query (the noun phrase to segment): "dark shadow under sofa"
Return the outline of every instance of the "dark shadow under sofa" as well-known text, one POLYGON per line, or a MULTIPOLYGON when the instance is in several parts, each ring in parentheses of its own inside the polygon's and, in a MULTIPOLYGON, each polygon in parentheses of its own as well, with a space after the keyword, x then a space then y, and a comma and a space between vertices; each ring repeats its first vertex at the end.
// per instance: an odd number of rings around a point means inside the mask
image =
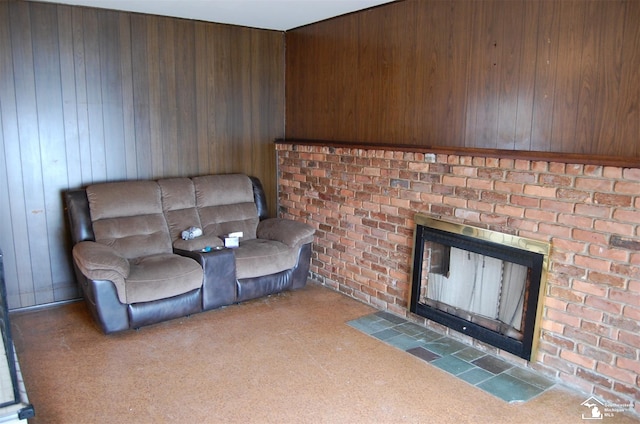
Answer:
POLYGON ((306 224, 280 218, 269 218, 264 191, 258 179, 241 174, 223 174, 186 178, 168 178, 155 181, 142 180, 94 184, 84 189, 67 191, 64 195, 73 244, 72 255, 76 276, 86 302, 95 320, 105 334, 152 324, 304 286, 308 277, 314 229, 306 224), (243 232, 238 248, 224 248, 223 236, 233 232, 243 232), (202 228, 203 235, 193 239, 184 240, 181 233, 191 227, 202 228))

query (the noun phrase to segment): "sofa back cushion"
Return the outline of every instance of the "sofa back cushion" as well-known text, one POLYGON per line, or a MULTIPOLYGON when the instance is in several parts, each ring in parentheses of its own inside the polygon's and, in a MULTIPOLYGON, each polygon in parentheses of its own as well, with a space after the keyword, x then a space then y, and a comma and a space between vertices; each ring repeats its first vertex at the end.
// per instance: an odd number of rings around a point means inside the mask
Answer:
POLYGON ((249 177, 242 174, 226 174, 224 175, 212 175, 193 178, 196 198, 196 203, 201 223, 205 234, 214 234, 218 236, 239 231, 243 231, 243 240, 256 239, 256 231, 259 219, 253 193, 253 186, 249 177))
POLYGON ((188 178, 171 178, 158 180, 162 195, 162 203, 165 216, 168 225, 173 247, 177 249, 192 251, 204 249, 208 246, 211 247, 222 246, 223 242, 216 235, 206 234, 193 239, 185 240, 182 239, 182 232, 192 227, 202 228, 196 205, 195 188, 192 180, 188 178))
POLYGON ((196 207, 195 190, 191 178, 171 178, 158 180, 161 191, 163 208, 172 241, 180 240, 183 231, 191 227, 195 227, 202 228, 196 207))
POLYGON ((98 184, 87 187, 87 196, 89 203, 91 218, 96 241, 110 246, 117 250, 123 257, 130 259, 156 254, 173 252, 168 228, 162 209, 160 186, 154 181, 131 181, 122 182, 98 184))

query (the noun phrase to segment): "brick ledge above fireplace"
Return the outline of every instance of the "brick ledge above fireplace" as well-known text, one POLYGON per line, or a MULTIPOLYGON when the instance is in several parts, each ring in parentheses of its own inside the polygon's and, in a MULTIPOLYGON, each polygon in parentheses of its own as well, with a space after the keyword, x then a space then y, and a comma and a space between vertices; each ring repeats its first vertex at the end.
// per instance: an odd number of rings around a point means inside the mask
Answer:
POLYGON ((640 259, 640 168, 600 164, 568 163, 558 160, 534 160, 475 155, 383 148, 359 148, 283 142, 276 144, 278 163, 279 210, 282 216, 305 221, 317 229, 311 270, 324 284, 383 310, 411 318, 407 310, 411 278, 411 251, 415 214, 419 213, 553 243, 553 248, 537 358, 528 365, 571 386, 616 404, 635 403, 636 412, 640 413, 640 259))

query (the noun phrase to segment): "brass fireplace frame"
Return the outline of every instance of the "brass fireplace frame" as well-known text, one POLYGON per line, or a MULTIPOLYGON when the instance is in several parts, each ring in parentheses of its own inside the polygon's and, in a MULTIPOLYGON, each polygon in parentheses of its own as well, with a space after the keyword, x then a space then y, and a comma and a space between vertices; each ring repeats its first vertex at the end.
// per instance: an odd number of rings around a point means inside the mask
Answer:
POLYGON ((540 324, 542 319, 549 267, 549 262, 551 247, 550 243, 523 237, 503 233, 460 223, 451 222, 421 214, 416 214, 414 218, 415 222, 415 227, 411 269, 412 281, 412 286, 409 292, 409 300, 408 304, 411 309, 415 308, 413 297, 417 266, 422 267, 422 258, 415 258, 418 251, 422 254, 423 248, 417 249, 420 227, 430 228, 444 232, 467 237, 479 241, 542 255, 542 262, 535 316, 535 322, 532 335, 530 356, 523 358, 529 360, 536 358, 540 336, 540 324))

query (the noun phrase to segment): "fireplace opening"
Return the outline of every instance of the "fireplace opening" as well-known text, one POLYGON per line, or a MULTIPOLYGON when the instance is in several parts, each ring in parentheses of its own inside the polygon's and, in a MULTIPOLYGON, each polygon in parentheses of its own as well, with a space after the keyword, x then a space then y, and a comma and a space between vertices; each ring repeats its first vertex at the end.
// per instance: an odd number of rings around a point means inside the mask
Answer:
POLYGON ((539 337, 538 320, 542 306, 540 300, 544 291, 550 247, 547 243, 470 226, 435 219, 419 214, 414 218, 416 222, 410 311, 416 314, 483 342, 528 360, 534 356, 539 337))

